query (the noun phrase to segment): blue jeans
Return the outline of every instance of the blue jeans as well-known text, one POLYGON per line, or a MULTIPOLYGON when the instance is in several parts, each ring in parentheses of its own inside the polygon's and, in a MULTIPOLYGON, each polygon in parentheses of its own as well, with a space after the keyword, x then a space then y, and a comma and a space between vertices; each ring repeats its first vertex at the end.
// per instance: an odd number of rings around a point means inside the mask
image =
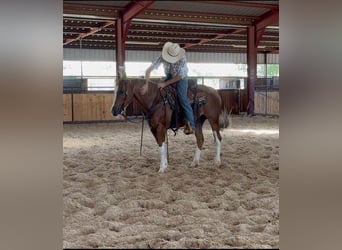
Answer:
MULTIPOLYGON (((187 94, 188 86, 188 81, 187 77, 185 77, 177 82, 176 81, 177 90, 177 94, 179 102, 183 109, 185 117, 189 122, 192 127, 195 128, 195 122, 194 118, 193 111, 190 104, 188 100, 187 94)), ((168 75, 167 78, 168 79, 172 78, 168 75)))

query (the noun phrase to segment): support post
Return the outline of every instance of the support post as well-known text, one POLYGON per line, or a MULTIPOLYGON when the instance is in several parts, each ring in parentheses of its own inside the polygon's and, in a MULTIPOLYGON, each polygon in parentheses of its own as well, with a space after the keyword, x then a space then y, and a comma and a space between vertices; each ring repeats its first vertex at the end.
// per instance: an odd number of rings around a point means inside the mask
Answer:
POLYGON ((247 70, 248 78, 247 76, 248 92, 248 99, 249 103, 247 112, 250 116, 254 114, 254 97, 255 87, 257 79, 257 55, 256 34, 256 30, 255 26, 249 26, 247 32, 247 40, 248 38, 247 45, 247 70))
POLYGON ((124 10, 120 11, 116 21, 116 63, 117 81, 121 79, 126 77, 125 68, 125 44, 129 30, 130 24, 131 24, 131 20, 141 12, 147 8, 155 2, 153 1, 133 1, 127 5, 124 10))
POLYGON ((123 32, 123 21, 121 15, 116 21, 116 64, 116 68, 117 76, 116 77, 118 82, 123 77, 124 65, 124 59, 125 61, 124 55, 125 51, 124 47, 123 32))

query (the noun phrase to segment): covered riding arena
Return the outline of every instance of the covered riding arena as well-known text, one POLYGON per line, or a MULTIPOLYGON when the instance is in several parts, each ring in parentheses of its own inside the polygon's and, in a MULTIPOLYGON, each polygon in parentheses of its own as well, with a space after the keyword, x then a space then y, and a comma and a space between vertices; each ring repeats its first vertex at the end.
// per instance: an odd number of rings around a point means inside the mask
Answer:
MULTIPOLYGON (((63 9, 63 42, 64 46, 63 79, 64 136, 63 141, 64 156, 63 183, 63 248, 279 248, 279 69, 279 1, 65 1, 63 9), (146 68, 160 53, 162 46, 167 41, 177 42, 186 50, 189 67, 189 78, 196 79, 198 84, 204 84, 216 88, 222 100, 222 110, 230 114, 231 126, 222 130, 221 166, 215 166, 214 161, 216 145, 208 121, 203 126, 204 145, 198 167, 190 167, 195 152, 196 140, 194 135, 185 135, 180 128, 176 134, 169 129, 167 138, 169 165, 165 173, 158 173, 160 160, 159 149, 137 102, 133 102, 127 109, 128 117, 126 121, 115 121, 110 111, 114 96, 115 84, 122 77, 133 78, 142 77, 146 68)), ((156 82, 164 76, 158 72, 151 79, 156 82)))

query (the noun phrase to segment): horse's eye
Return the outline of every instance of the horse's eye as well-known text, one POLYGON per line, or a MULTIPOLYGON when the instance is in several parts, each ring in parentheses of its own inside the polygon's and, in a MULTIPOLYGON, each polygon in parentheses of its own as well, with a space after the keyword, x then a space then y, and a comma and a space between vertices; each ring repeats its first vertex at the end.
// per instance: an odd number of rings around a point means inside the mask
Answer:
POLYGON ((125 95, 125 91, 123 90, 118 90, 118 95, 125 95))

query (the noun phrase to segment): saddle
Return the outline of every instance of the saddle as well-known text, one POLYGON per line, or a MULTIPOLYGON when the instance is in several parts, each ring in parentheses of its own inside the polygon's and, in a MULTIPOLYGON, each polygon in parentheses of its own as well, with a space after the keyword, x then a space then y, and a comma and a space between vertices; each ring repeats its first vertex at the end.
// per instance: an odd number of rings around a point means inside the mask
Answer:
MULTIPOLYGON (((170 128, 176 133, 179 128, 185 124, 185 118, 183 110, 180 105, 177 95, 176 87, 170 85, 164 88, 165 94, 163 97, 163 103, 169 103, 172 110, 172 115, 170 128)), ((198 97, 197 92, 197 81, 193 79, 188 79, 188 99, 193 111, 194 116, 195 120, 199 115, 199 108, 206 103, 206 96, 198 97)))

